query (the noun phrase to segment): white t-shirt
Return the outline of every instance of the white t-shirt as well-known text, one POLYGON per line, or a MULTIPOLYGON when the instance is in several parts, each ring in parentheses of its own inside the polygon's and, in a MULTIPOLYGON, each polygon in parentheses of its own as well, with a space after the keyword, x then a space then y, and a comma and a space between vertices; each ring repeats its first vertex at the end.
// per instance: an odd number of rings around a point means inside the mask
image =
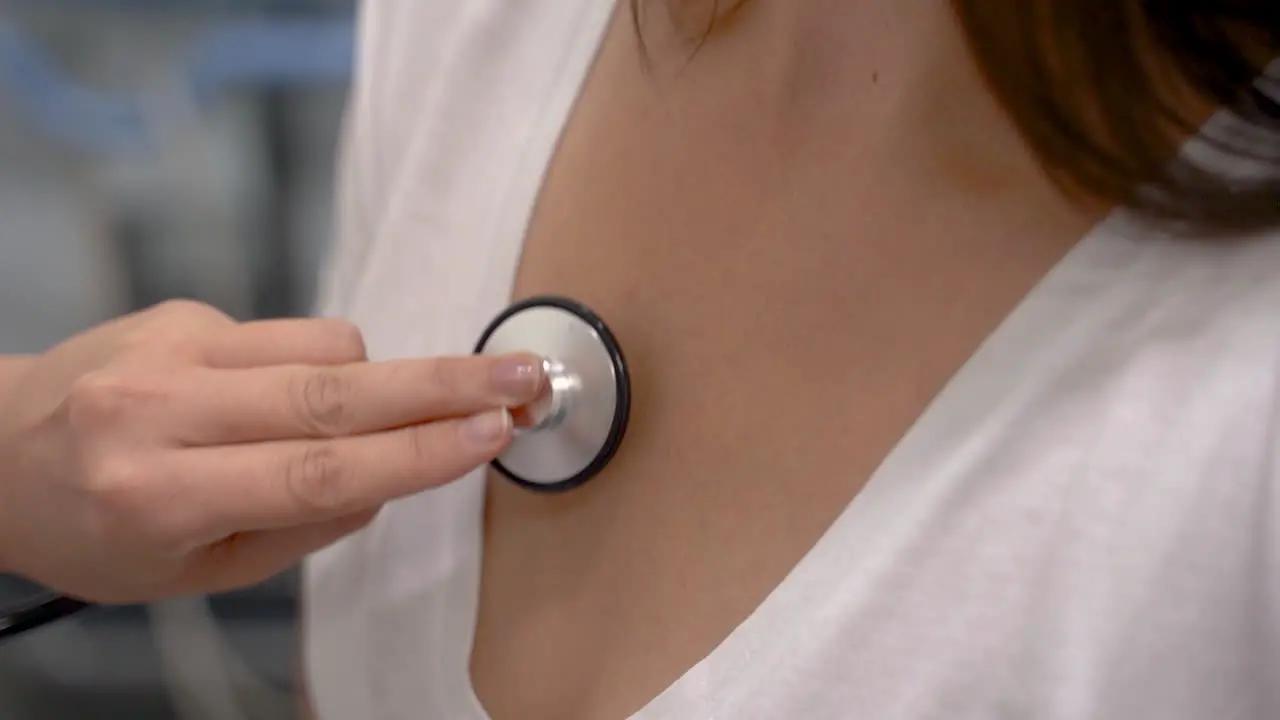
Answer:
MULTIPOLYGON (((1280 237, 1205 245, 1153 237, 1118 212, 1087 236, 1014 311, 932 404, 841 516, 774 592, 723 643, 635 716, 636 720, 877 719, 1210 720, 1280 718, 1280 237)), ((469 352, 482 327, 507 303, 524 231, 542 175, 608 23, 614 0, 367 1, 341 193, 343 227, 326 290, 325 311, 358 322, 374 359, 469 352)), ((370 528, 311 558, 305 582, 307 677, 320 720, 486 719, 467 676, 481 561, 482 472, 455 484, 390 505, 370 528)))

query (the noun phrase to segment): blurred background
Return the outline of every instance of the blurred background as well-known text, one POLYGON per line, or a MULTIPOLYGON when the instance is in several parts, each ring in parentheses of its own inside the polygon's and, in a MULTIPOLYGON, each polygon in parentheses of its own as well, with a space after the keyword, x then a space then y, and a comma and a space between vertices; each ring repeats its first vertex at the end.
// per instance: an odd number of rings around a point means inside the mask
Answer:
MULTIPOLYGON (((316 269, 331 235, 330 198, 336 142, 351 64, 353 0, 0 0, 0 353, 35 352, 104 319, 175 296, 202 299, 239 318, 306 314, 311 305, 316 269)), ((0 645, 0 719, 256 720, 293 717, 297 645, 297 573, 289 573, 257 588, 224 596, 90 612, 0 645)), ((0 603, 27 598, 39 589, 0 575, 0 603)))

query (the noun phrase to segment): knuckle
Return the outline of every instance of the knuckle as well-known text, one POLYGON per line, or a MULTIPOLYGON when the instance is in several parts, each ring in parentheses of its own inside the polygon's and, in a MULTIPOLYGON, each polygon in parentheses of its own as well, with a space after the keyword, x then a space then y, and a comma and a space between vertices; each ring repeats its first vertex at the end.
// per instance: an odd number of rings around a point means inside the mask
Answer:
POLYGON ((166 301, 148 310, 148 322, 138 327, 125 344, 125 350, 137 355, 169 357, 174 356, 192 359, 199 357, 204 345, 204 339, 210 331, 235 324, 228 316, 212 306, 195 301, 177 299, 166 301))
POLYGON ((319 369, 302 374, 297 393, 297 409, 303 423, 314 434, 322 436, 336 436, 346 434, 350 427, 350 388, 348 379, 340 371, 332 369, 319 369))
POLYGON ((132 422, 142 407, 156 398, 160 392, 140 376, 108 372, 95 372, 83 376, 74 382, 66 397, 68 420, 73 430, 94 435, 110 429, 117 429, 132 422))
POLYGON ((93 459, 89 464, 89 471, 86 478, 86 486, 92 496, 98 499, 113 501, 130 495, 143 484, 146 472, 140 459, 132 455, 120 453, 105 453, 93 459))
POLYGON ((179 324, 190 322, 217 320, 224 319, 225 315, 212 306, 205 303, 187 299, 170 299, 159 303, 152 308, 151 313, 154 318, 164 321, 179 324))
POLYGON ((331 318, 322 320, 323 326, 323 331, 328 342, 335 350, 335 355, 353 363, 367 359, 367 351, 362 332, 357 325, 344 319, 331 318))
POLYGON ((156 510, 148 500, 153 473, 145 460, 133 454, 103 454, 88 465, 81 490, 86 494, 89 506, 97 517, 100 534, 109 540, 118 540, 143 534, 156 510))
POLYGON ((184 329, 175 329, 174 331, 147 343, 147 352, 165 357, 189 360, 194 360, 200 357, 203 351, 203 344, 194 330, 184 329))
POLYGON ((284 475, 286 491, 293 502, 307 512, 326 514, 341 513, 349 509, 353 503, 348 482, 348 471, 346 465, 333 448, 326 445, 313 445, 293 457, 287 465, 284 475))
POLYGON ((122 356, 131 360, 140 360, 149 362, 173 357, 184 358, 197 357, 201 349, 198 331, 184 326, 161 326, 141 328, 122 340, 119 349, 122 356))

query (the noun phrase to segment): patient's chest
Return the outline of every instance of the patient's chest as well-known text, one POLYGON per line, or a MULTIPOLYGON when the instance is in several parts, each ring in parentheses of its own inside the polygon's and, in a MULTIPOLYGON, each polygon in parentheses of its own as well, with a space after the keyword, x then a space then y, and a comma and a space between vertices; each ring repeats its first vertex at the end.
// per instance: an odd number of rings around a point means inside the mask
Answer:
POLYGON ((751 40, 750 27, 687 74, 643 74, 629 25, 612 28, 545 179, 520 261, 512 298, 548 293, 573 297, 597 311, 617 334, 632 366, 634 401, 628 438, 609 468, 585 488, 555 498, 529 494, 495 477, 489 481, 479 616, 471 669, 478 696, 494 719, 608 720, 630 716, 715 648, 779 583, 841 513, 942 386, 1008 312, 1086 228, 1084 222, 1033 192, 1022 215, 998 192, 973 205, 930 180, 930 155, 896 145, 892 119, 871 110, 884 86, 846 86, 866 96, 818 107, 819 121, 772 111, 771 85, 741 80, 751 40))
MULTIPOLYGON (((640 75, 630 27, 614 28, 543 186, 514 288, 510 282, 535 181, 568 101, 558 88, 577 83, 607 12, 596 0, 478 3, 382 0, 368 5, 368 80, 357 94, 348 227, 326 307, 359 323, 375 359, 464 352, 509 295, 558 292, 584 300, 614 324, 636 368, 636 424, 615 465, 592 485, 564 498, 533 497, 491 480, 472 679, 493 718, 619 719, 659 695, 636 720, 831 718, 893 720, 1280 717, 1276 512, 1277 241, 1210 246, 1135 239, 1125 225, 1104 228, 1057 267, 895 447, 923 404, 1082 228, 1031 174, 969 162, 1002 149, 979 111, 904 103, 894 72, 912 51, 883 26, 869 42, 842 45, 862 77, 810 77, 808 86, 777 81, 812 56, 792 55, 748 16, 683 72, 640 75), (933 116, 958 141, 925 148, 904 141, 908 121, 933 116)), ((308 682, 321 719, 485 718, 468 686, 484 477, 476 476, 387 505, 374 526, 319 553, 308 564, 305 620, 308 682)), ((947 5, 939 2, 846 4, 921 13, 947 5)), ((961 66, 939 70, 938 82, 952 89, 973 79, 961 66)), ((762 13, 800 4, 755 2, 762 13)))

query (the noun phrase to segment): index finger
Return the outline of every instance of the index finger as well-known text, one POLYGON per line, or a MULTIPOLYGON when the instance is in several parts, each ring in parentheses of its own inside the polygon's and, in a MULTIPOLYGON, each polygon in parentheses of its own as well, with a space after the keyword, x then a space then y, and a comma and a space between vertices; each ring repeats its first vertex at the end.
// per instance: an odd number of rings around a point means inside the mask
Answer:
POLYGON ((519 354, 507 356, 473 356, 412 359, 330 366, 275 366, 255 369, 205 370, 185 393, 175 394, 175 415, 169 428, 170 437, 182 445, 203 446, 294 439, 341 437, 383 431, 429 421, 469 415, 483 410, 523 405, 535 399, 544 384, 541 361, 533 355, 519 354))

